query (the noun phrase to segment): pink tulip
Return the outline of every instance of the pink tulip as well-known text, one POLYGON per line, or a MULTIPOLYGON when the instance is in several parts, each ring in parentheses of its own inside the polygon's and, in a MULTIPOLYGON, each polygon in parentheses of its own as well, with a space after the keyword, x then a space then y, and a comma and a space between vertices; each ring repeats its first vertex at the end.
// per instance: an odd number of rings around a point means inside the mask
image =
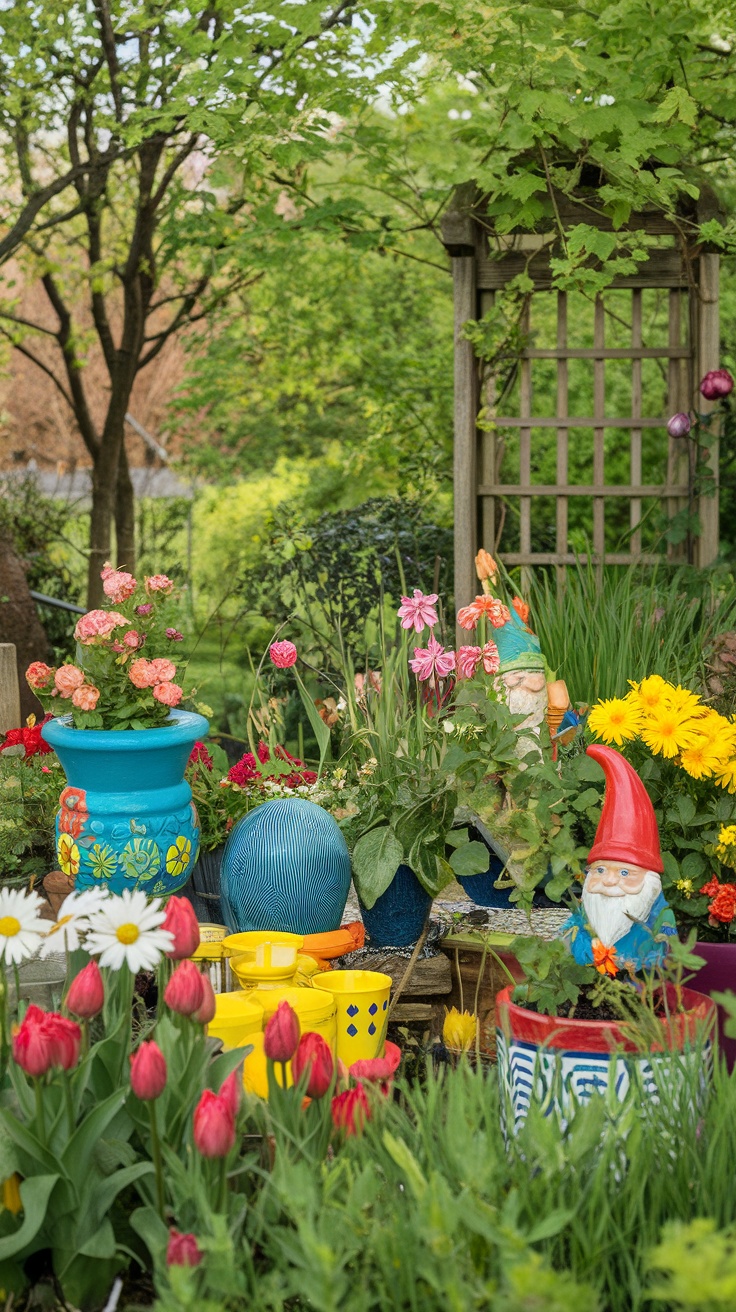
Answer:
POLYGON ((207 975, 203 975, 202 979, 204 994, 203 1003, 193 1015, 193 1020, 202 1025, 208 1025, 214 1019, 216 1012, 216 996, 210 980, 207 975))
POLYGON ((218 1096, 228 1107, 234 1119, 236 1118, 240 1107, 241 1097, 241 1084, 238 1078, 237 1072, 233 1071, 226 1078, 221 1085, 218 1096))
POLYGON ((191 903, 186 898, 173 896, 167 902, 165 918, 161 928, 170 932, 174 940, 174 947, 166 954, 170 959, 179 960, 192 957, 200 943, 200 934, 199 923, 191 903))
POLYGON ((344 1131, 347 1136, 352 1136, 361 1133, 366 1121, 370 1118, 370 1109, 367 1096, 363 1084, 359 1083, 356 1087, 334 1096, 331 1103, 331 1112, 333 1123, 336 1129, 344 1131))
POLYGON ((271 1016, 264 1029, 264 1052, 267 1058, 273 1061, 284 1063, 292 1059, 299 1042, 300 1028, 298 1017, 288 1002, 284 1000, 279 1003, 275 1013, 271 1016))
POLYGON ((308 1069, 308 1080, 305 1092, 308 1097, 320 1099, 328 1092, 333 1082, 335 1071, 334 1061, 330 1047, 322 1036, 312 1031, 302 1035, 292 1061, 292 1072, 295 1084, 299 1082, 304 1072, 308 1069))
POLYGON ((191 1233, 182 1233, 173 1227, 169 1228, 169 1237, 166 1254, 166 1266, 182 1266, 193 1267, 199 1265, 202 1259, 203 1255, 199 1247, 195 1236, 191 1233))
POLYGON ((73 980, 66 996, 66 1008, 76 1016, 88 1020, 99 1014, 104 1004, 104 984, 100 970, 96 961, 91 961, 73 980))
POLYGON ((185 1016, 194 1016, 204 1002, 204 993, 203 976, 194 961, 182 960, 175 969, 164 991, 164 1002, 172 1011, 185 1016))
POLYGON ((228 1100, 206 1089, 202 1094, 195 1110, 193 1120, 193 1135, 195 1147, 204 1158, 223 1158, 230 1152, 235 1141, 235 1123, 233 1114, 228 1100))
POLYGON ((165 1057, 156 1043, 151 1040, 141 1044, 130 1059, 131 1088, 136 1097, 143 1101, 152 1101, 158 1098, 166 1087, 167 1077, 167 1069, 165 1057))

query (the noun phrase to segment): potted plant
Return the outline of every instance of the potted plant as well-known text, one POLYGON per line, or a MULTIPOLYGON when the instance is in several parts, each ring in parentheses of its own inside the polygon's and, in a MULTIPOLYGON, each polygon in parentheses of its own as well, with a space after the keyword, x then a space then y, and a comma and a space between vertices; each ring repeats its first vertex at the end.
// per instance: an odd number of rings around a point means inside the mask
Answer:
POLYGON ((32 877, 42 877, 54 868, 56 861, 53 826, 63 774, 58 759, 42 737, 42 723, 31 716, 24 727, 9 730, 0 744, 0 853, 4 883, 11 881, 24 884, 32 877))
POLYGON ((165 575, 148 576, 140 586, 130 573, 107 566, 101 571, 107 606, 82 615, 76 624, 77 658, 54 669, 42 662, 32 662, 25 677, 43 705, 55 717, 42 726, 43 737, 56 751, 67 778, 56 820, 56 851, 60 870, 75 878, 78 889, 100 883, 115 891, 141 886, 150 894, 170 894, 184 885, 197 856, 199 824, 185 770, 194 742, 206 735, 209 726, 203 715, 180 709, 183 694, 173 656, 183 636, 171 621, 174 585, 165 575))

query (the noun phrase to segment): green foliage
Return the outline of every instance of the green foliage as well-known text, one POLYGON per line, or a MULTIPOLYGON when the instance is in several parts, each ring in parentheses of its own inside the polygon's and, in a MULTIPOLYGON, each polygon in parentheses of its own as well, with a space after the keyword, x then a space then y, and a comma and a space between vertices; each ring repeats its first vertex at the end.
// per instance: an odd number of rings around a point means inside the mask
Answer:
POLYGON ((12 748, 0 753, 0 867, 3 879, 25 884, 30 877, 42 877, 56 866, 54 823, 60 793, 65 783, 65 777, 56 754, 34 755, 26 759, 12 748))
POLYGON ((560 938, 548 941, 532 937, 521 937, 514 940, 512 950, 524 972, 525 981, 514 990, 514 1001, 523 1006, 531 1004, 533 1009, 550 1016, 567 1015, 572 1016, 583 989, 590 986, 595 979, 595 971, 589 966, 578 965, 574 960, 567 943, 560 938))
POLYGON ((727 1312, 736 1302, 736 1228, 732 1226, 719 1232, 712 1217, 698 1217, 687 1223, 673 1221, 664 1228, 662 1239, 651 1255, 651 1266, 655 1274, 650 1287, 650 1296, 660 1301, 675 1312, 727 1312))

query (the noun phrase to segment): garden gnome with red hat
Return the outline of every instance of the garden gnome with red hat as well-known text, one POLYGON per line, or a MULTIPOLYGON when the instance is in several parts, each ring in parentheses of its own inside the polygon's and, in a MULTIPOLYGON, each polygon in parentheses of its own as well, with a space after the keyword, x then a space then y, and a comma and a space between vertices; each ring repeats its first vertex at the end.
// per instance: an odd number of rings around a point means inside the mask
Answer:
POLYGON ((676 934, 674 916, 663 896, 660 876, 663 870, 657 823, 652 804, 643 783, 626 759, 611 747, 592 744, 586 753, 601 765, 606 777, 605 797, 595 840, 589 853, 581 906, 561 929, 578 964, 594 964, 603 973, 614 975, 620 970, 632 972, 660 965, 667 953, 667 937, 676 934))

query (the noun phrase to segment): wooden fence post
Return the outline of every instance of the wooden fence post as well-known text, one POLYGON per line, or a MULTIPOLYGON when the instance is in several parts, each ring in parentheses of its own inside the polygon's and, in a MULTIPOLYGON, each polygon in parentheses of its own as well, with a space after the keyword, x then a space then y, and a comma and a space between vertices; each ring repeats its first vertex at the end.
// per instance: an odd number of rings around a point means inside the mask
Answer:
POLYGON ((5 734, 9 729, 19 727, 21 714, 20 707, 20 694, 16 656, 16 646, 11 643, 0 643, 0 733, 5 734))
POLYGON ((477 591, 474 561, 477 550, 477 470, 478 365, 472 344, 461 336, 463 324, 476 317, 476 260, 472 254, 453 257, 454 311, 454 545, 455 556, 454 571, 455 610, 470 603, 477 591))
MULTIPOLYGON (((715 404, 704 399, 699 391, 699 382, 706 373, 720 368, 719 297, 719 255, 712 253, 701 253, 699 279, 697 376, 694 380, 697 409, 702 413, 709 413, 715 404)), ((717 558, 719 549, 719 432, 713 428, 710 432, 710 445, 708 459, 712 480, 712 492, 699 498, 700 533, 697 542, 697 564, 702 567, 710 564, 717 558)))

